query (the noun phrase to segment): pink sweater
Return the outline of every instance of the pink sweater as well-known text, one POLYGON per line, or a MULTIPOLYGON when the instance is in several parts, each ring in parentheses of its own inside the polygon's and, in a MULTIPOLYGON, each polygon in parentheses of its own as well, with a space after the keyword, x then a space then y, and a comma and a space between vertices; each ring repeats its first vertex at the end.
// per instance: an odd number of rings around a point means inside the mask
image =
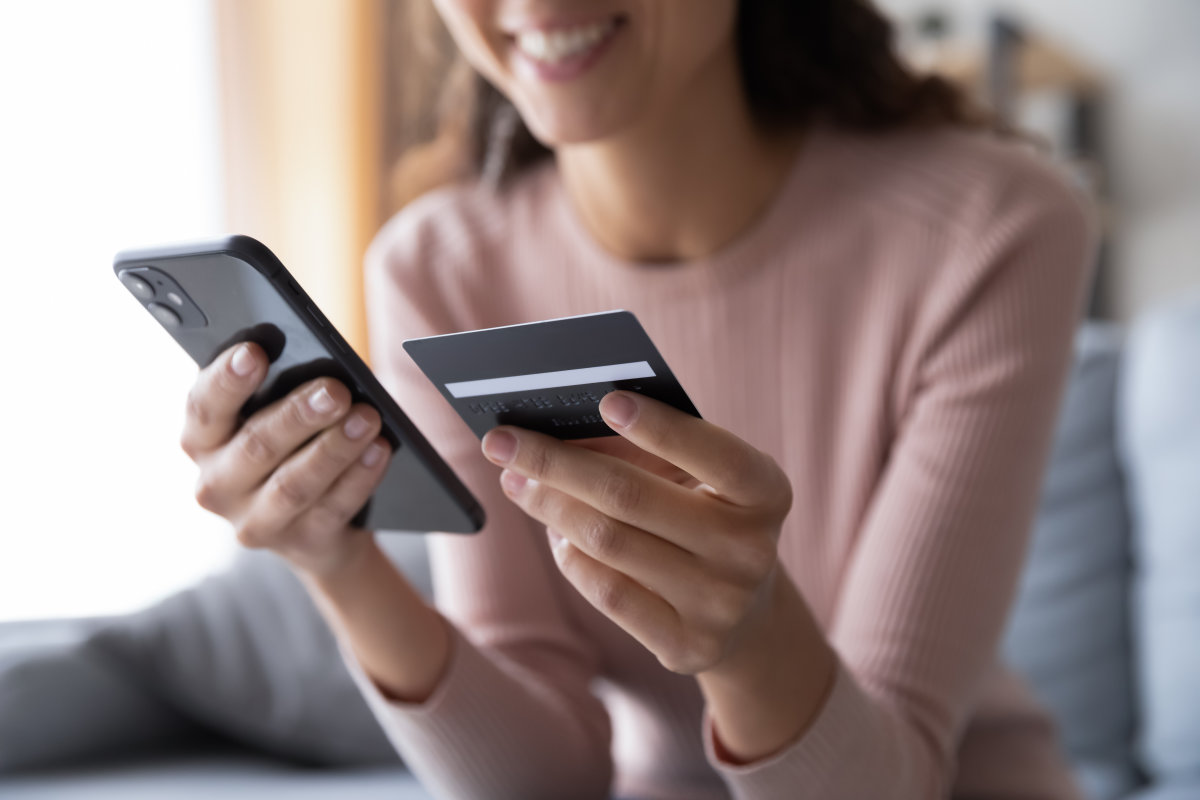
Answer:
POLYGON ((438 191, 414 203, 385 226, 368 255, 368 292, 373 363, 387 387, 484 504, 490 523, 479 537, 430 536, 439 607, 459 630, 447 674, 427 703, 407 706, 382 697, 342 643, 348 664, 393 743, 428 788, 444 798, 589 798, 617 794, 648 798, 995 798, 1076 798, 1047 719, 997 657, 997 648, 1021 565, 1087 272, 1092 236, 1080 202, 1051 170, 1014 146, 959 131, 867 137, 820 129, 809 140, 772 205, 743 237, 701 262, 673 265, 627 263, 602 251, 577 219, 552 163, 533 169, 500 195, 472 185, 438 191), (804 595, 840 658, 834 687, 808 732, 773 757, 748 765, 727 765, 716 755, 696 682, 663 669, 652 655, 586 603, 558 573, 543 530, 506 499, 475 438, 400 349, 404 338, 620 308, 636 313, 704 417, 772 455, 792 479, 795 500, 778 548, 783 566, 804 595))

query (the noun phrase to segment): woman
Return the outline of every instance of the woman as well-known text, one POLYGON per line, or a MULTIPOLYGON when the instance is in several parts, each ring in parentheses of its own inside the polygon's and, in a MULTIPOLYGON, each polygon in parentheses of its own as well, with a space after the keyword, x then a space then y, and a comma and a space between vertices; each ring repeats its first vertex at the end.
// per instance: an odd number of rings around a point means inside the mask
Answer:
POLYGON ((346 526, 381 477, 387 459, 376 413, 334 382, 318 380, 236 429, 235 412, 265 372, 263 352, 244 344, 204 369, 192 394, 182 443, 201 466, 200 503, 232 520, 244 545, 276 549, 301 575, 333 624, 352 670, 393 742, 428 786, 444 797, 606 797, 611 790, 640 797, 1009 798, 1076 796, 1045 719, 995 655, 1026 540, 1086 271, 1091 239, 1081 206, 1046 167, 989 132, 946 83, 910 76, 889 51, 889 27, 865 0, 544 0, 438 0, 438 9, 467 61, 496 88, 475 85, 476 178, 423 197, 387 224, 368 255, 368 295, 374 368, 485 505, 490 523, 480 537, 431 537, 441 611, 426 607, 365 533, 346 526), (470 434, 400 351, 402 338, 612 309, 634 310, 704 415, 703 422, 635 394, 612 393, 600 410, 619 437, 584 448, 508 427, 487 434, 481 457, 470 434))

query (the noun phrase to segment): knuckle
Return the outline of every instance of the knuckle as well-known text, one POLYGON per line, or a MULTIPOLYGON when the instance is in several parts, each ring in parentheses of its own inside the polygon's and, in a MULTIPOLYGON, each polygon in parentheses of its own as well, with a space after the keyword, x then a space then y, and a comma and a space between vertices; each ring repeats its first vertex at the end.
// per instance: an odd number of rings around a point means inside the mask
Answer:
POLYGON ((748 481, 752 480, 759 466, 757 454, 749 449, 739 447, 731 449, 725 456, 717 469, 722 484, 738 487, 745 486, 748 481))
POLYGON ((719 662, 723 653, 723 643, 719 637, 710 633, 697 633, 691 637, 686 657, 692 674, 704 671, 711 668, 719 662))
POLYGON ((752 583, 757 584, 767 577, 775 567, 778 557, 777 543, 769 536, 763 535, 748 538, 740 542, 734 553, 731 554, 730 561, 737 566, 739 574, 752 583))
POLYGON ((532 476, 539 478, 549 475, 552 468, 554 459, 549 449, 539 444, 529 448, 527 458, 528 468, 532 476))
POLYGON ((223 394, 231 396, 236 396, 242 393, 241 387, 239 387, 235 378, 227 369, 220 368, 216 368, 212 375, 211 379, 212 387, 223 394))
POLYGON ((272 497, 278 505, 288 510, 296 510, 306 506, 312 501, 311 493, 298 476, 286 472, 276 471, 270 480, 270 488, 272 497))
POLYGON ((669 634, 665 634, 663 646, 655 650, 655 655, 662 666, 669 671, 681 674, 687 674, 686 665, 684 661, 686 649, 682 631, 677 629, 669 634))
POLYGON ((350 511, 345 503, 335 498, 327 498, 311 507, 306 513, 304 524, 306 528, 314 531, 327 532, 339 529, 356 513, 357 509, 350 511))
POLYGON ((619 515, 633 511, 638 507, 641 500, 642 486, 640 482, 625 474, 615 472, 609 474, 603 478, 598 489, 602 507, 619 515))
POLYGON ((368 477, 359 474, 353 478, 340 483, 336 489, 329 492, 314 505, 318 510, 318 516, 325 515, 329 525, 343 526, 355 516, 368 500, 374 487, 374 482, 368 477))
POLYGON ((297 391, 293 393, 280 409, 283 427, 290 430, 305 429, 310 427, 313 414, 308 401, 309 393, 297 391))
POLYGON ((595 605, 603 613, 609 616, 619 615, 624 609, 628 601, 629 594, 627 588, 622 581, 615 576, 610 575, 597 580, 594 586, 593 595, 595 605))
POLYGON ((672 650, 657 653, 657 657, 660 664, 667 670, 674 673, 684 675, 690 674, 684 661, 682 653, 672 650))
POLYGON ((268 465, 276 462, 280 455, 277 447, 263 428, 263 424, 256 420, 244 426, 240 440, 240 451, 246 460, 255 465, 268 465))
POLYGON ((193 432, 186 425, 179 438, 179 445, 182 450, 191 460, 196 461, 200 453, 200 449, 193 436, 193 432))
POLYGON ((790 479, 774 457, 762 452, 766 473, 769 477, 769 481, 772 488, 772 510, 783 515, 787 514, 791 509, 793 501, 793 489, 790 479))
POLYGON ((584 549, 591 555, 601 560, 611 560, 618 557, 624 548, 624 539, 613 520, 603 515, 597 514, 585 524, 581 537, 583 542, 584 549))
POLYGON ((248 522, 244 522, 235 526, 234 530, 236 539, 241 546, 250 549, 260 549, 266 546, 266 537, 260 528, 248 522))
POLYGON ((212 476, 207 474, 202 474, 196 484, 194 491, 195 500, 201 508, 216 514, 221 506, 220 497, 220 492, 212 476))
POLYGON ((212 413, 202 391, 199 382, 188 392, 185 403, 185 411, 187 419, 197 426, 206 427, 212 424, 212 413))
POLYGON ((707 670, 719 662, 722 651, 721 643, 717 637, 707 634, 694 632, 681 637, 679 641, 665 653, 659 655, 659 661, 669 671, 684 675, 694 675, 707 670))
POLYGON ((556 518, 561 508, 552 502, 552 492, 547 491, 541 483, 534 485, 527 484, 521 499, 521 503, 529 515, 539 519, 547 520, 552 517, 556 518))
POLYGON ((342 472, 353 462, 356 452, 340 445, 340 441, 324 435, 316 441, 319 462, 338 473, 342 472))
POLYGON ((745 615, 748 604, 748 593, 739 587, 725 585, 720 587, 711 587, 705 591, 705 616, 710 625, 716 630, 729 630, 736 626, 745 615))

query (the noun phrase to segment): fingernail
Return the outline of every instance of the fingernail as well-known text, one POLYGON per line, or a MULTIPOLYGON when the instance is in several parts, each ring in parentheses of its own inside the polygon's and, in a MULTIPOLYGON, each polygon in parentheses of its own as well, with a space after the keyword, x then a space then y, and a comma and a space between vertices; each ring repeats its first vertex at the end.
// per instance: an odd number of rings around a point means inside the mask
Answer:
POLYGON ((256 365, 253 355, 248 345, 242 343, 234 353, 231 360, 231 366, 234 373, 239 376, 244 377, 252 373, 256 365))
POLYGON ((512 495, 518 495, 526 486, 529 480, 524 476, 510 470, 504 470, 501 474, 500 478, 503 489, 508 493, 512 495))
POLYGON ((492 431, 485 435, 483 442, 483 451, 492 460, 499 463, 508 463, 514 458, 518 447, 517 438, 510 431, 500 431, 492 431))
POLYGON ((383 457, 387 449, 385 445, 375 442, 365 451, 361 459, 364 466, 369 467, 373 467, 377 465, 383 457))
POLYGON ((343 431, 348 438, 354 440, 360 439, 370 428, 369 422, 360 414, 357 413, 350 416, 344 425, 343 431))
POLYGON ((600 406, 603 416, 616 425, 623 428, 628 427, 636 420, 638 413, 637 403, 625 393, 611 392, 603 398, 600 406))
POLYGON ((320 414, 328 413, 334 409, 336 405, 334 400, 326 388, 322 386, 319 390, 312 394, 309 399, 309 404, 312 409, 320 414))
POLYGON ((556 547, 563 539, 561 535, 551 528, 547 528, 546 531, 552 548, 556 547))

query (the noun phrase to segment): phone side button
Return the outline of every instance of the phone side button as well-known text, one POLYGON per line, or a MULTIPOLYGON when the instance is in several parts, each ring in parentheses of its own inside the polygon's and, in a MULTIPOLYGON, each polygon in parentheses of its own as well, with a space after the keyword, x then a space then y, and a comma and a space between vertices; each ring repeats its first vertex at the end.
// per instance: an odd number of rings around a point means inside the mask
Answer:
POLYGON ((305 310, 310 319, 319 325, 319 326, 324 328, 328 326, 321 314, 313 305, 310 304, 306 306, 305 310))

